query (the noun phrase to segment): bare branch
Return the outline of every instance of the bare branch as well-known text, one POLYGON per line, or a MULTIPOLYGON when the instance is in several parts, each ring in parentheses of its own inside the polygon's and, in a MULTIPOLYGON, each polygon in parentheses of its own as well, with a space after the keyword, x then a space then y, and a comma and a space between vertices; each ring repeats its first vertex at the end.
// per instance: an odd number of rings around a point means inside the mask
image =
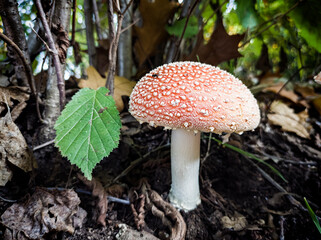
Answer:
POLYGON ((48 44, 53 53, 52 52, 53 62, 55 66, 57 77, 57 83, 59 91, 60 101, 60 107, 61 111, 64 107, 65 103, 65 85, 60 62, 57 50, 51 33, 50 28, 46 19, 44 11, 41 4, 40 0, 35 1, 42 24, 44 27, 47 36, 48 44))
POLYGON ((119 39, 121 33, 121 29, 122 23, 124 16, 121 12, 119 6, 119 1, 117 0, 115 6, 116 4, 116 11, 118 15, 118 19, 117 30, 116 34, 113 20, 113 2, 112 0, 108 0, 108 10, 109 32, 109 36, 110 46, 108 60, 109 58, 108 74, 106 83, 106 87, 110 90, 110 95, 114 95, 114 78, 116 69, 117 51, 119 39))

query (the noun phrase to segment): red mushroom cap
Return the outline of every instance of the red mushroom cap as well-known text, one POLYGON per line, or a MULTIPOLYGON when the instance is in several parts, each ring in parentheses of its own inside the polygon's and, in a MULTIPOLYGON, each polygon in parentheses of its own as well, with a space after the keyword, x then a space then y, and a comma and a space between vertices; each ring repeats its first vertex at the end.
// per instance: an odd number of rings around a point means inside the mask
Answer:
POLYGON ((222 133, 241 132, 254 129, 258 126, 260 119, 260 114, 258 105, 256 100, 248 88, 238 79, 224 70, 205 64, 193 62, 173 62, 175 63, 166 64, 153 70, 142 78, 136 85, 130 97, 130 111, 133 116, 141 122, 147 122, 151 125, 162 126, 169 128, 181 128, 206 132, 222 133))

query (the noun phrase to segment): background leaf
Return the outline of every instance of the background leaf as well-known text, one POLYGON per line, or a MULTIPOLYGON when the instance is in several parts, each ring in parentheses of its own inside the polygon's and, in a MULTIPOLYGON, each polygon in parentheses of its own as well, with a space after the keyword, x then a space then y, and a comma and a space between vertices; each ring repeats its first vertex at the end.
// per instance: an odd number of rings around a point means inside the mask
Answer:
MULTIPOLYGON (((172 25, 167 25, 166 28, 167 32, 171 35, 173 35, 179 37, 180 37, 184 29, 184 28, 187 18, 184 18, 177 21, 172 25)), ((184 38, 190 38, 197 35, 198 31, 199 31, 198 26, 197 18, 195 16, 191 16, 189 20, 184 34, 184 38)))
POLYGON ((107 96, 108 89, 104 88, 100 88, 96 90, 85 88, 79 91, 66 106, 56 123, 55 127, 57 134, 55 141, 56 145, 64 156, 66 156, 72 164, 76 164, 84 174, 86 178, 91 179, 91 173, 96 164, 104 157, 108 156, 111 151, 118 146, 121 124, 119 114, 117 110, 112 96, 107 96))
MULTIPOLYGON (((114 97, 113 95, 118 111, 121 112, 124 108, 124 103, 122 99, 122 96, 130 96, 131 93, 133 89, 136 84, 136 82, 128 80, 128 79, 123 77, 117 76, 115 76, 114 81, 114 97)), ((97 71, 93 66, 89 66, 86 70, 88 77, 88 79, 80 79, 78 86, 81 88, 86 88, 97 89, 100 87, 104 87, 106 82, 106 77, 103 78, 97 71)), ((106 71, 105 76, 109 75, 106 71)))
POLYGON ((145 60, 155 53, 160 44, 166 39, 167 33, 165 27, 167 23, 170 18, 175 12, 178 7, 177 3, 166 0, 157 0, 153 1, 145 0, 140 1, 139 9, 143 22, 143 26, 139 27, 135 26, 134 31, 137 37, 137 41, 135 42, 134 47, 137 57, 139 61, 139 65, 142 65, 145 60))
POLYGON ((290 14, 294 21, 296 26, 298 29, 299 35, 303 37, 309 45, 316 49, 317 51, 321 53, 321 46, 320 42, 321 36, 321 30, 320 32, 321 24, 320 18, 321 10, 321 5, 319 0, 310 0, 308 1, 304 1, 300 2, 299 6, 294 9, 290 14))
POLYGON ((244 28, 252 28, 256 26, 259 22, 259 17, 257 12, 254 7, 254 0, 239 0, 238 2, 237 0, 237 5, 236 12, 244 28))

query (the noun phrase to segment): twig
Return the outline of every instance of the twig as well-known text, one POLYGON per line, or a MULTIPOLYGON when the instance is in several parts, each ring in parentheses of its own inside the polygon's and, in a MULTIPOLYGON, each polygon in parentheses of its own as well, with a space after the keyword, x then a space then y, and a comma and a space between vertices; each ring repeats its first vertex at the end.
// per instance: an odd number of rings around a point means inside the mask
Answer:
POLYGON ((114 92, 114 78, 116 69, 117 51, 119 39, 121 32, 122 20, 123 22, 124 15, 121 13, 119 5, 119 0, 116 1, 116 11, 118 15, 118 20, 117 31, 115 34, 115 29, 113 21, 113 13, 114 11, 113 6, 113 2, 112 0, 108 0, 108 16, 109 32, 109 36, 110 46, 108 58, 109 62, 108 70, 108 74, 106 83, 106 87, 110 90, 109 94, 113 96, 114 92))
POLYGON ((136 24, 140 19, 138 17, 135 21, 126 27, 122 29, 121 28, 121 33, 122 33, 126 31, 136 24))
POLYGON ((31 25, 31 23, 29 26, 33 32, 34 32, 39 39, 44 44, 46 48, 49 53, 54 53, 53 50, 51 50, 46 42, 36 31, 31 25))
POLYGON ((122 13, 120 14, 124 15, 125 15, 125 14, 133 2, 133 0, 130 0, 130 1, 126 6, 122 13))
POLYGON ((57 50, 51 33, 50 28, 46 19, 44 11, 42 7, 41 2, 40 0, 35 1, 38 11, 41 21, 46 33, 49 47, 53 52, 52 51, 53 62, 56 70, 57 78, 57 82, 59 93, 60 99, 60 107, 61 111, 64 108, 65 104, 65 85, 60 62, 57 50))
POLYGON ((51 140, 47 142, 37 146, 33 148, 33 151, 35 151, 47 146, 53 144, 55 140, 51 140))
POLYGON ((195 0, 195 1, 191 7, 190 6, 189 12, 187 16, 185 24, 181 35, 180 38, 176 44, 176 49, 173 59, 174 61, 177 60, 179 52, 180 45, 183 39, 188 23, 190 17, 195 8, 200 1, 201 0, 195 0))
POLYGON ((18 201, 16 200, 12 200, 4 198, 0 196, 0 199, 5 202, 7 202, 14 203, 18 201))

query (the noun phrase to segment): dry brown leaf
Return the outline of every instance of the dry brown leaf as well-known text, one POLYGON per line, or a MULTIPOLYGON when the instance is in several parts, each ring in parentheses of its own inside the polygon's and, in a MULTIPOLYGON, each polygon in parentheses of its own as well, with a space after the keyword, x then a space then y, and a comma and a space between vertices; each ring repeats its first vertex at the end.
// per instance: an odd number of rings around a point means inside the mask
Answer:
POLYGON ((50 191, 45 189, 38 188, 30 198, 23 203, 15 203, 4 212, 1 217, 1 223, 12 231, 12 239, 16 239, 15 236, 22 233, 27 239, 41 239, 47 233, 54 231, 66 231, 70 233, 73 233, 75 229, 81 227, 87 214, 83 209, 79 207, 80 200, 76 193, 72 190, 62 190, 64 191, 54 190, 50 191))
POLYGON ((315 108, 319 113, 321 116, 321 96, 317 98, 312 101, 313 105, 315 108))
POLYGON ((240 41, 244 38, 244 34, 228 35, 224 27, 223 23, 222 18, 219 18, 216 24, 215 30, 214 30, 208 43, 204 45, 203 33, 201 30, 199 34, 197 43, 193 51, 190 56, 188 56, 186 60, 197 61, 197 55, 201 62, 210 64, 215 66, 222 62, 226 61, 242 56, 238 51, 238 45, 240 41))
POLYGON ((282 90, 282 88, 284 85, 284 83, 281 83, 281 82, 269 87, 268 87, 263 90, 263 92, 270 92, 277 93, 281 96, 290 100, 295 103, 298 103, 299 99, 299 96, 295 93, 284 88, 282 90))
POLYGON ((314 77, 315 82, 318 82, 316 83, 321 84, 321 72, 319 72, 319 74, 314 77))
MULTIPOLYGON (((124 109, 124 104, 122 100, 122 96, 130 96, 131 93, 136 83, 136 82, 131 81, 123 77, 117 76, 115 76, 114 81, 114 100, 115 100, 118 111, 120 112, 124 109)), ((82 79, 80 80, 78 86, 81 88, 86 88, 97 89, 100 87, 104 87, 106 82, 106 78, 103 78, 97 71, 93 66, 89 66, 87 69, 88 80, 82 79)), ((106 76, 109 75, 107 71, 106 76)))
POLYGON ((316 93, 312 87, 310 86, 302 86, 298 85, 296 86, 295 87, 295 91, 297 92, 303 97, 308 100, 315 99, 313 98, 320 97, 321 95, 317 93, 316 93))
POLYGON ((119 240, 157 240, 161 240, 150 233, 146 231, 142 230, 138 231, 133 229, 129 226, 125 224, 118 224, 119 231, 116 235, 116 239, 119 240))
POLYGON ((168 35, 165 29, 165 26, 170 18, 175 12, 179 5, 173 1, 165 0, 156 0, 152 1, 148 0, 141 0, 139 6, 139 10, 142 17, 143 23, 143 27, 139 27, 135 26, 134 31, 137 37, 134 47, 139 63, 139 66, 143 64, 145 60, 155 53, 160 44, 165 40, 168 35))
POLYGON ((31 170, 36 166, 36 162, 24 138, 19 129, 16 125, 12 120, 10 116, 10 112, 8 112, 4 118, 0 118, 0 176, 1 174, 0 182, 0 186, 4 186, 11 178, 12 174, 11 170, 7 167, 7 161, 8 161, 21 169, 26 172, 31 170))
POLYGON ((248 223, 245 217, 239 213, 235 213, 235 215, 231 217, 225 216, 223 216, 220 220, 222 225, 224 229, 226 229, 234 231, 241 231, 245 229, 247 227, 248 223))
POLYGON ((283 131, 287 131, 296 133, 298 136, 309 139, 310 137, 309 132, 308 132, 311 127, 307 122, 306 120, 308 116, 306 111, 304 111, 298 114, 294 113, 294 110, 283 103, 278 101, 274 101, 271 105, 271 110, 273 113, 268 114, 268 118, 269 122, 275 125, 281 126, 283 131))
POLYGON ((80 174, 78 174, 78 178, 88 187, 91 189, 92 193, 93 196, 98 198, 97 205, 97 223, 101 224, 102 226, 106 226, 106 216, 108 205, 107 195, 106 191, 102 185, 98 180, 94 178, 90 181, 86 178, 80 174))
POLYGON ((6 109, 7 109, 7 104, 11 109, 11 117, 13 121, 15 121, 26 106, 26 102, 29 98, 30 95, 27 93, 28 89, 27 87, 18 87, 14 86, 16 87, 9 87, 3 88, 5 87, 0 87, 0 113, 6 109), (15 104, 14 101, 18 101, 18 104, 15 104))

